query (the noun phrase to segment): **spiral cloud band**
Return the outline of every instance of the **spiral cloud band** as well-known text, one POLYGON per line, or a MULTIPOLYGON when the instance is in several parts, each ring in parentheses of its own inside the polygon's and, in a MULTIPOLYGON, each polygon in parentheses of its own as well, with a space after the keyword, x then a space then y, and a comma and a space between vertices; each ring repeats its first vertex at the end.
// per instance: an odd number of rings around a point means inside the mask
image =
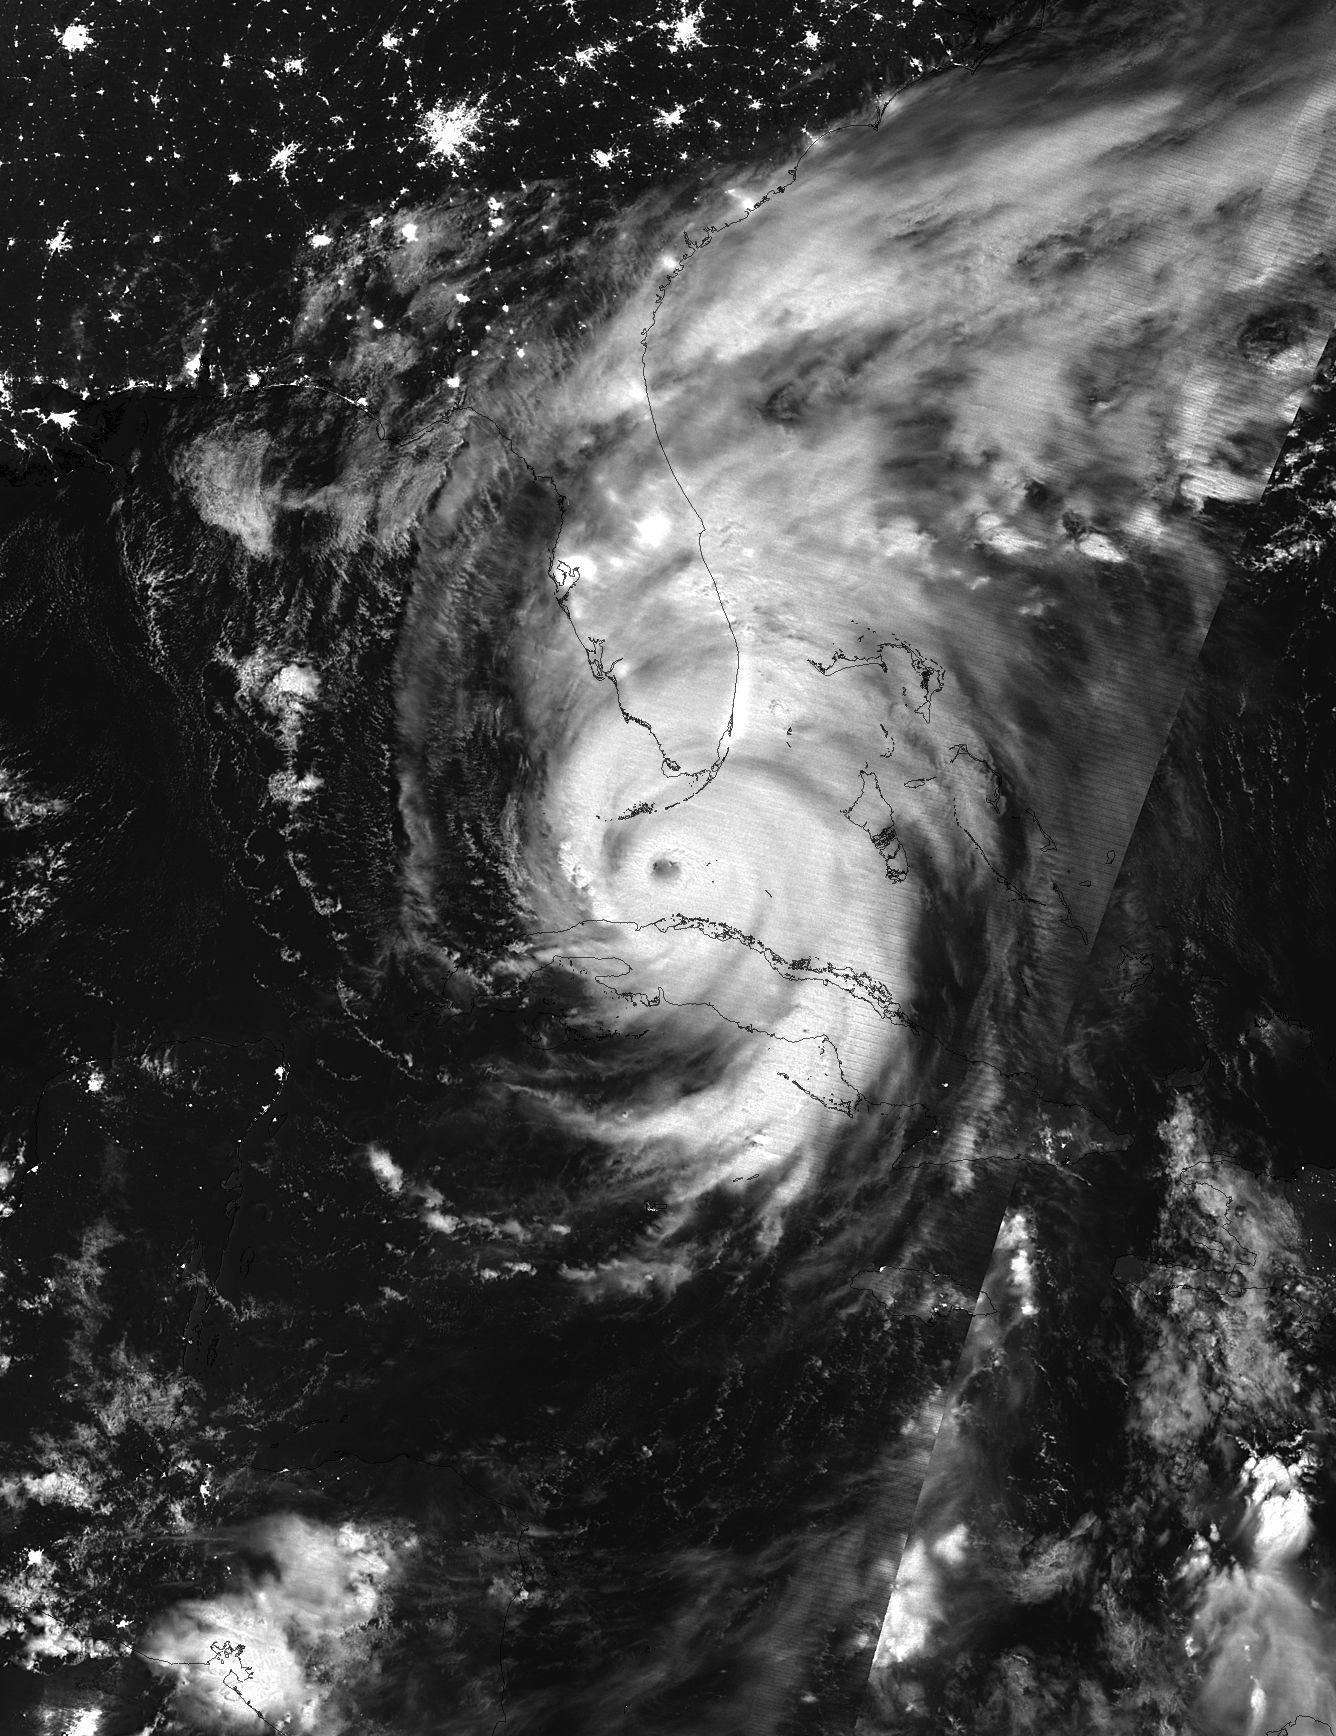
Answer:
POLYGON ((1330 172, 1324 25, 1234 20, 1233 33, 1184 24, 1195 60, 1115 51, 1030 65, 1000 61, 914 90, 876 118, 813 141, 793 173, 764 185, 740 175, 698 206, 677 245, 643 219, 644 281, 585 341, 515 443, 554 496, 546 600, 532 602, 528 719, 545 777, 524 841, 541 954, 587 980, 605 1017, 642 1031, 647 1064, 657 1045, 712 1044, 718 1065, 688 1100, 621 1104, 605 1132, 669 1164, 681 1192, 766 1170, 808 1174, 841 1122, 923 1098, 945 1052, 1007 1071, 1042 1069, 1224 576, 1200 503, 1255 494, 1315 364, 1330 290, 1312 217, 1330 172), (1249 33, 1273 30, 1290 41, 1247 82, 1249 33))
MULTIPOLYGON (((376 1043, 385 1005, 412 1035, 377 1051, 420 1081, 428 1107, 363 1128, 366 1183, 424 1234, 434 1295, 486 1293, 488 1311, 449 1316, 446 1359, 489 1444, 494 1356, 528 1512, 554 1608, 586 1598, 598 1661, 514 1690, 514 1728, 623 1728, 628 1705, 672 1730, 673 1694, 708 1656, 713 1729, 787 1730, 817 1673, 874 1676, 868 1735, 918 1704, 915 1676, 984 1597, 977 1542, 990 1520, 992 1437, 968 1439, 959 1398, 975 1374, 1005 1368, 988 1400, 997 1439, 1019 1439, 1036 1378, 1023 1353, 1047 1228, 1102 1249, 1097 1214, 1057 1162, 1044 1212, 1011 1198, 1019 1152, 1039 1153, 1075 998, 1186 682, 1230 575, 1235 517, 1259 493, 1316 366, 1336 303, 1333 24, 1321 8, 1188 5, 1057 16, 965 70, 923 83, 772 164, 735 164, 635 202, 585 239, 560 238, 560 190, 494 219, 515 225, 514 346, 417 398, 405 381, 484 270, 457 210, 415 212, 402 249, 367 228, 345 250, 382 263, 406 309, 394 338, 355 340, 341 382, 367 416, 347 419, 329 483, 271 482, 260 430, 201 438, 178 468, 199 512, 258 564, 275 559, 286 517, 323 515, 331 571, 367 548, 401 557, 384 699, 363 733, 392 826, 368 803, 345 828, 376 873, 321 881, 302 831, 334 796, 298 776, 303 731, 341 702, 337 666, 274 650, 256 705, 285 720, 286 836, 313 901, 351 956, 338 991, 376 1043), (621 1604, 656 1613, 623 1648, 621 1604), (827 1429, 830 1368, 854 1371, 827 1429), (626 1544, 612 1463, 639 1528, 626 1544)), ((996 1609, 1079 1579, 1089 1525, 1040 1562, 996 1570, 996 1609)), ((262 1631, 247 1589, 162 1631, 160 1656, 184 1671, 227 1620, 262 1631)), ((1303 1525, 1257 1469, 1248 1484, 1273 1592, 1303 1525)), ((303 1627, 288 1622, 274 1704, 304 1706, 303 1627)), ((546 1659, 547 1615, 515 1597, 506 1642, 546 1659)), ((300 337, 335 322, 342 277, 312 283, 300 337)), ((1202 1616, 1204 1635, 1239 1631, 1225 1587, 1202 1616)), ((1222 1665, 1213 1695, 1222 1706, 1247 1692, 1222 1665)))

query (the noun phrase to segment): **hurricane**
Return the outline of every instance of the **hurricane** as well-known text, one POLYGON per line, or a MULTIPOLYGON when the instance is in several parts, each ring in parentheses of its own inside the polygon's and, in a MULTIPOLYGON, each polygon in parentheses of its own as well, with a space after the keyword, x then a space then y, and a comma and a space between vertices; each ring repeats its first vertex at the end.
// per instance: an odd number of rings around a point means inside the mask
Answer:
MULTIPOLYGON (((1335 1724, 1327 1157, 1328 832, 1329 335, 1336 308, 1336 21, 1324 5, 1046 6, 751 149, 732 137, 592 208, 561 173, 488 181, 486 148, 504 96, 434 84, 416 132, 440 185, 373 202, 329 188, 283 270, 284 346, 262 369, 216 285, 172 329, 183 378, 52 388, 26 408, 0 549, 14 690, 0 736, 0 803, 12 835, 12 1114, 3 1146, 7 1425, 0 1628, 17 1728, 547 1736, 962 1732, 1246 1736, 1335 1724)), ((710 44, 710 9, 659 21, 667 56, 710 44)), ((413 35, 385 24, 377 53, 407 56, 413 35)), ((262 76, 307 77, 296 51, 262 76)))

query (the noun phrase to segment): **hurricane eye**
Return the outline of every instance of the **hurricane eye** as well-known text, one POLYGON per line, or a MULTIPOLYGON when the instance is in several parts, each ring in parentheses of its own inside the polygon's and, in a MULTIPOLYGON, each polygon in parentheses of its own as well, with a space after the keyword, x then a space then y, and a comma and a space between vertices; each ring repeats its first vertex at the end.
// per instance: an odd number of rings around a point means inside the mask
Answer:
POLYGON ((681 870, 680 864, 670 858, 660 857, 653 861, 651 871, 655 878, 662 880, 673 880, 680 876, 681 870))

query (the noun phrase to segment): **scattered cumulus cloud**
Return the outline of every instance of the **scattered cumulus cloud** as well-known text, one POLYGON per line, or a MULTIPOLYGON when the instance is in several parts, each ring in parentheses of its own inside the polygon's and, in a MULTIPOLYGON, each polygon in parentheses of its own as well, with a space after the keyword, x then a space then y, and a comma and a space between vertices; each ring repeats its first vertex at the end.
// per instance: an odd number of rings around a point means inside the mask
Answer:
POLYGON ((384 1148, 374 1145, 368 1148, 367 1156, 369 1165, 376 1178, 387 1191, 397 1194, 404 1188, 404 1172, 384 1148))
POLYGON ((932 1624, 940 1614, 936 1593, 936 1581, 924 1542, 915 1539, 904 1552, 885 1616, 873 1667, 903 1663, 920 1653, 926 1646, 932 1624))

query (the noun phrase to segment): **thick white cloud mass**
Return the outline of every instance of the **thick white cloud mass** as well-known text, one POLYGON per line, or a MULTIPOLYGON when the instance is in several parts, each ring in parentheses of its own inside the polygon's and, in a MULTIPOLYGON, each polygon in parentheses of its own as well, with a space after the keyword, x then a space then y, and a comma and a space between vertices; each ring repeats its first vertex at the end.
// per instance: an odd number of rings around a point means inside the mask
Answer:
MULTIPOLYGON (((484 1112, 579 1154, 552 1184, 552 1217, 619 1218, 586 1259, 526 1249, 507 1274, 552 1278, 557 1310, 647 1298, 666 1312, 717 1264, 741 1291, 769 1256, 806 1356, 858 1272, 900 1325, 953 1311, 974 1316, 957 1384, 919 1392, 901 1434, 857 1464, 861 1501, 739 1555, 684 1550, 675 1565, 700 1594, 656 1652, 588 1690, 590 1729, 680 1678, 731 1578, 784 1586, 736 1642, 756 1729, 778 1728, 819 1630, 877 1660, 869 1732, 920 1703, 914 1673, 1009 1609, 1083 1597, 1124 1702, 1044 1700, 1032 1657, 1004 1658, 996 1730, 1143 1730, 1192 1697, 1162 1675, 1163 1639, 1091 1579, 1107 1516, 1087 1511, 1040 1538, 1004 1516, 1006 1459, 1042 1377, 1032 1334, 1062 1329, 1044 1280, 1046 1222, 1081 1224, 1077 1183, 1050 1162, 1048 1215, 1006 1204, 1115 876, 1230 567, 1221 505, 1257 497, 1316 364, 1336 303, 1333 21, 1320 7, 1183 6, 1065 22, 814 141, 794 170, 730 165, 695 193, 646 197, 577 249, 581 289, 518 312, 515 355, 481 364, 465 395, 404 411, 415 337, 476 285, 467 266, 432 268, 452 242, 449 214, 412 213, 416 290, 400 331, 347 365, 381 421, 351 437, 338 487, 268 485, 259 446, 201 442, 181 467, 202 514, 266 560, 289 508, 325 514, 332 547, 412 546, 416 573, 395 665, 396 949, 457 1007, 497 989, 552 1018, 541 1039, 487 1058, 484 1112), (489 874, 504 880, 509 926, 458 914, 489 874)), ((1210 1306, 1168 1256, 1147 1282, 1146 1363, 1121 1382, 1154 1490, 1211 1548, 1206 1499, 1173 1481, 1210 1432, 1286 1407, 1290 1385, 1259 1287, 1216 1270, 1226 1236, 1253 1273, 1279 1258, 1293 1227, 1210 1153, 1189 1117, 1164 1129, 1168 1223, 1196 1237, 1210 1306)), ((1322 1624, 1302 1611, 1292 1572, 1310 1526, 1301 1458, 1248 1449, 1232 1459, 1240 1566, 1179 1564, 1210 1728, 1253 1735, 1282 1717, 1286 1679, 1326 1708, 1322 1624)), ((310 1685, 301 1647, 352 1617, 351 1592, 317 1603, 279 1586, 176 1611, 153 1642, 187 1683, 217 1642, 251 1647, 273 1705, 299 1717, 310 1685)), ((372 1171, 447 1244, 471 1219, 395 1147, 372 1171)), ((270 679, 276 727, 303 725, 313 695, 270 679)), ((312 330, 339 305, 330 282, 311 290, 312 330)))
MULTIPOLYGON (((1330 297, 1314 205, 1326 183, 1328 26, 1310 15, 1278 21, 1220 9, 1179 22, 1172 42, 949 76, 898 98, 874 125, 854 124, 813 144, 791 179, 734 175, 696 206, 677 245, 652 211, 627 217, 646 263, 605 322, 584 334, 557 383, 517 404, 507 434, 550 503, 525 624, 528 725, 540 774, 517 840, 541 956, 603 991, 602 1015, 642 1035, 647 1070, 669 1079, 673 1054, 711 1056, 691 1094, 658 1090, 591 1124, 688 1196, 723 1179, 775 1178, 775 1208, 802 1191, 848 1116, 885 1129, 941 1083, 943 1051, 1009 1071, 1043 1068, 1224 576, 1197 508, 1203 498, 1256 495, 1317 359, 1330 297)), ((437 509, 448 521, 502 456, 491 427, 474 422, 471 452, 437 509)))
POLYGON ((166 1610, 141 1641, 137 1651, 154 1671, 178 1681, 172 1708, 195 1728, 221 1731, 254 1729, 259 1723, 286 1729, 329 1732, 342 1724, 328 1697, 341 1668, 339 1640, 375 1616, 382 1581, 390 1571, 392 1553, 350 1523, 329 1528, 291 1514, 278 1514, 248 1526, 222 1544, 222 1553, 239 1552, 231 1588, 216 1595, 177 1604, 166 1610))

